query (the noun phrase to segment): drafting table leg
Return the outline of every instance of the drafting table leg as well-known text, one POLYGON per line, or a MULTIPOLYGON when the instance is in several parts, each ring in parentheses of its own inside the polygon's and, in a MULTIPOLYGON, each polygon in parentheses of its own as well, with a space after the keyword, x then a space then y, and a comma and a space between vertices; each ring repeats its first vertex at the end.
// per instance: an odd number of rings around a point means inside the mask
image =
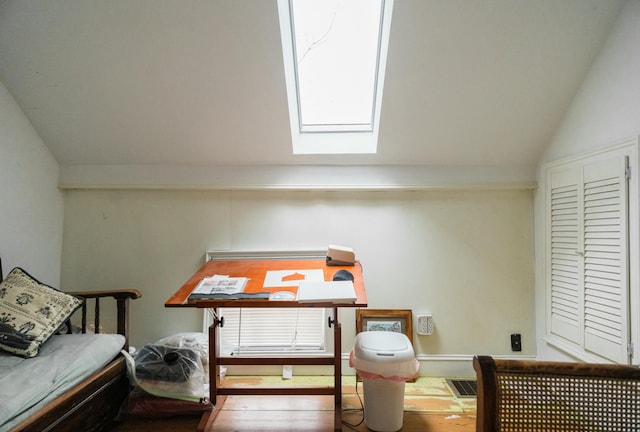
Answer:
POLYGON ((334 322, 334 394, 335 401, 334 406, 334 431, 342 431, 342 378, 341 355, 341 325, 338 318, 338 308, 333 308, 334 322))
POLYGON ((219 308, 213 308, 214 316, 213 322, 210 326, 208 331, 209 345, 209 360, 210 402, 214 405, 212 410, 204 413, 197 427, 197 432, 205 432, 210 430, 215 419, 226 399, 226 396, 218 397, 219 375, 219 345, 220 341, 219 332, 219 326, 223 325, 219 318, 219 308))
POLYGON ((213 405, 217 405, 217 390, 220 383, 219 381, 219 363, 218 365, 220 337, 219 336, 219 327, 222 323, 219 318, 219 308, 213 308, 213 321, 209 328, 209 369, 210 391, 210 399, 213 405))

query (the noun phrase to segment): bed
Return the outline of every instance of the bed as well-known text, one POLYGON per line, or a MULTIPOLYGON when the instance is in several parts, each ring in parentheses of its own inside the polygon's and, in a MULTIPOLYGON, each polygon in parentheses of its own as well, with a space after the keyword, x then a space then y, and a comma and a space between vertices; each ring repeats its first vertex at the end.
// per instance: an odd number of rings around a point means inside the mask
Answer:
POLYGON ((477 377, 477 432, 534 431, 610 431, 621 432, 640 431, 640 368, 628 365, 494 359, 489 356, 475 356, 473 362, 477 377))
MULTIPOLYGON (((35 354, 29 351, 7 352, 7 345, 17 338, 18 330, 24 330, 24 325, 15 325, 15 319, 27 313, 22 309, 9 310, 5 307, 6 299, 11 298, 12 286, 8 281, 15 281, 16 273, 22 278, 26 276, 31 279, 20 279, 19 287, 24 283, 40 284, 37 289, 43 286, 21 269, 13 269, 3 281, 0 263, 0 342, 5 344, 0 355, 0 432, 37 431, 94 431, 105 430, 115 419, 122 403, 129 393, 129 385, 124 358, 119 351, 128 349, 128 317, 130 300, 139 298, 141 294, 136 290, 101 291, 65 293, 55 292, 56 296, 68 296, 74 299, 69 316, 64 318, 62 331, 58 329, 39 345, 35 354), (115 302, 116 326, 117 334, 100 334, 102 298, 109 302, 115 302), (87 325, 88 304, 93 304, 92 323, 87 325), (77 326, 71 325, 71 316, 81 322, 77 326), (99 329, 91 333, 87 328, 99 329)), ((55 303, 50 301, 48 305, 37 309, 40 314, 56 314, 55 303)), ((13 346, 24 347, 23 340, 13 346)), ((32 342, 35 337, 29 336, 26 341, 32 342)), ((21 298, 30 298, 25 294, 21 298)))

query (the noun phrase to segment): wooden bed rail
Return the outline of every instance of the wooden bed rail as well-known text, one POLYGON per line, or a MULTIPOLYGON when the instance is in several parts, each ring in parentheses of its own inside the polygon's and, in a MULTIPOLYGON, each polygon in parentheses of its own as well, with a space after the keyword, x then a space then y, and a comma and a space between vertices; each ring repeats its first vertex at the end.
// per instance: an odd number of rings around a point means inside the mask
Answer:
MULTIPOLYGON (((84 300, 81 310, 82 315, 81 328, 82 333, 87 333, 87 299, 93 299, 94 303, 94 327, 95 333, 99 333, 100 323, 100 299, 112 297, 116 301, 117 313, 117 333, 122 334, 126 340, 124 349, 128 351, 129 335, 129 303, 131 299, 136 299, 142 296, 138 290, 132 289, 128 290, 87 291, 68 292, 68 294, 83 298, 84 300)), ((72 329, 70 321, 67 324, 67 332, 71 333, 72 329)))
POLYGON ((539 361, 500 360, 487 356, 477 356, 472 360, 477 376, 477 432, 536 431, 640 431, 640 368, 626 365, 539 361))

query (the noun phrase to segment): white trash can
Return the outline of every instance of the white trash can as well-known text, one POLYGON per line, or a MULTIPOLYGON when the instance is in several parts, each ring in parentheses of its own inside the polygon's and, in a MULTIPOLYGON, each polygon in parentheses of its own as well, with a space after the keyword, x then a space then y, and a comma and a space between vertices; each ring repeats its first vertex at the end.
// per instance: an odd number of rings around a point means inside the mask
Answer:
POLYGON ((355 368, 362 377, 364 396, 364 413, 366 426, 373 431, 382 432, 394 432, 400 430, 403 424, 405 381, 416 377, 419 371, 419 364, 415 358, 413 348, 407 336, 401 333, 381 331, 365 331, 357 334, 354 343, 354 347, 350 357, 350 366, 355 368))

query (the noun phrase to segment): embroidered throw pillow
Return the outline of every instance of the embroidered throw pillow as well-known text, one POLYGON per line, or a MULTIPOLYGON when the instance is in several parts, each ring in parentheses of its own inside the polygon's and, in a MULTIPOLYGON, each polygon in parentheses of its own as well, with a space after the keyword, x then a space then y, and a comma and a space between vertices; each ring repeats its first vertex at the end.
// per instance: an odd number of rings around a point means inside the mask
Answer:
POLYGON ((36 356, 41 345, 47 341, 83 302, 79 299, 39 282, 20 268, 15 267, 0 284, 0 349, 15 354, 28 358, 36 356))

